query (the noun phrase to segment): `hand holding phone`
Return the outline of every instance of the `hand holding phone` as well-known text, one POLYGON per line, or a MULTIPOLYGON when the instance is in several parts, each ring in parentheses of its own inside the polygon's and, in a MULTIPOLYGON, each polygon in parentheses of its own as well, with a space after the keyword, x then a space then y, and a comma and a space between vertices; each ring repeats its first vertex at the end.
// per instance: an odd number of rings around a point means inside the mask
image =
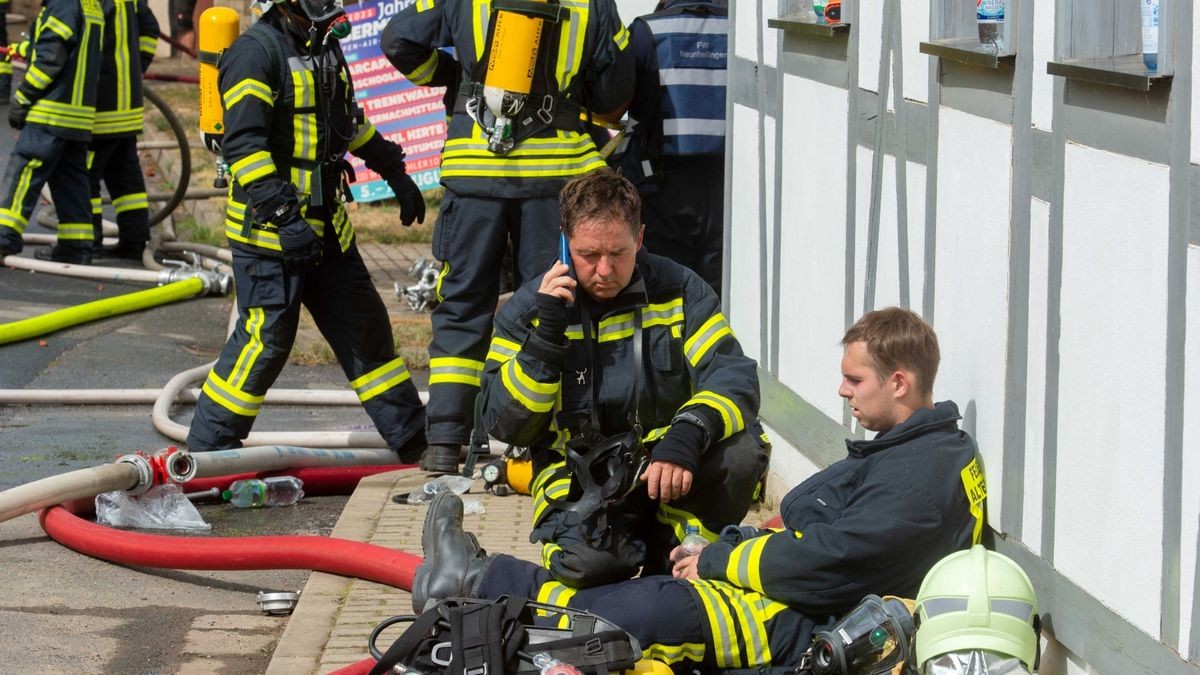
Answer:
POLYGON ((577 283, 572 273, 570 255, 565 234, 560 234, 560 258, 543 277, 539 290, 540 294, 550 295, 559 299, 567 306, 572 306, 574 299, 574 293, 577 283))

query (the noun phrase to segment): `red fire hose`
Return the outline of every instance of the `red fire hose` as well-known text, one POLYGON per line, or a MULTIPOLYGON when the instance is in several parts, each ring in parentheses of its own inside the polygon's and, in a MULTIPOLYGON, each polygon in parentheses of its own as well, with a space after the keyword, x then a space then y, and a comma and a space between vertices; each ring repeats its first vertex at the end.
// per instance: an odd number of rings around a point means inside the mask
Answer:
MULTIPOLYGON (((155 535, 115 530, 85 520, 75 514, 91 512, 94 502, 88 498, 44 509, 38 514, 42 528, 52 539, 78 552, 115 563, 159 568, 221 570, 306 569, 373 581, 410 591, 415 568, 421 561, 417 556, 375 545, 335 538, 316 536, 277 536, 210 538, 155 535)), ((187 489, 219 487, 238 478, 285 473, 303 478, 306 493, 316 495, 348 492, 364 476, 398 467, 366 467, 316 468, 195 480, 186 484, 187 489)))

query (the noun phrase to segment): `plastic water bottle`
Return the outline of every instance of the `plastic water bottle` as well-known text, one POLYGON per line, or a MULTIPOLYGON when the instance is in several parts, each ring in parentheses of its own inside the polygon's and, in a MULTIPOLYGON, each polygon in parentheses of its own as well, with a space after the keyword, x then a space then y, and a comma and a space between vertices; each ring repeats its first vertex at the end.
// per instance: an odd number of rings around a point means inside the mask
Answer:
POLYGON ((303 482, 299 479, 289 476, 276 476, 263 479, 254 479, 238 480, 231 484, 229 488, 222 493, 223 498, 238 508, 248 508, 266 506, 293 506, 303 495, 303 482))
POLYGON ((1157 71, 1157 63, 1159 28, 1159 0, 1139 0, 1141 8, 1142 42, 1143 60, 1147 69, 1151 71, 1157 71))
POLYGON ((692 525, 686 526, 685 535, 680 544, 680 555, 684 557, 699 555, 704 548, 709 542, 700 534, 699 527, 692 525))
POLYGON ((1005 0, 977 0, 977 16, 979 39, 982 45, 989 51, 995 53, 1005 53, 1005 0))
POLYGON ((812 8, 817 22, 823 22, 826 2, 826 0, 812 0, 812 8))
POLYGON ((582 671, 570 664, 565 663, 544 652, 539 652, 532 657, 532 661, 534 666, 539 669, 540 675, 582 675, 582 671))

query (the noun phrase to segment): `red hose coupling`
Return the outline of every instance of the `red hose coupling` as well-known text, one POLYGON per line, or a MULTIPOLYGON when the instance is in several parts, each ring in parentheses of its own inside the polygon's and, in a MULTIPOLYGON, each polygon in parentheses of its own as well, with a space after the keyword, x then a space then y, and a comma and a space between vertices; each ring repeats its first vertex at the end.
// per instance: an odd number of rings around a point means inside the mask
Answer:
POLYGON ((137 470, 138 481, 134 486, 125 490, 128 495, 135 496, 143 494, 154 486, 172 482, 168 474, 166 466, 171 455, 179 451, 174 445, 150 455, 140 451, 119 456, 115 462, 130 464, 137 470))

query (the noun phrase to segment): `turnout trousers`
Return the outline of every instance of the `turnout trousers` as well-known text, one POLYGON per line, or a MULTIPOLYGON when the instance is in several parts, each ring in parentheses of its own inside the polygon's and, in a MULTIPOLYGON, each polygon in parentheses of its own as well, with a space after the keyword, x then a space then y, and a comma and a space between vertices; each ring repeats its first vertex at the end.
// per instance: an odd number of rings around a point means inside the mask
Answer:
POLYGON ((693 157, 664 157, 661 162, 661 177, 655 190, 643 194, 642 218, 646 228, 644 243, 649 252, 669 258, 694 271, 721 296, 724 220, 724 157, 697 156, 693 157))
POLYGON ((626 497, 608 507, 607 523, 610 533, 598 544, 574 513, 548 507, 548 500, 566 498, 577 485, 571 474, 561 477, 562 460, 543 468, 538 453, 534 457, 536 472, 531 491, 535 501, 535 526, 530 539, 543 541, 542 562, 554 579, 575 588, 584 588, 631 578, 641 569, 642 575, 669 574, 673 567, 668 554, 682 540, 688 525, 696 526, 712 541, 724 526, 741 522, 755 499, 769 463, 769 449, 756 422, 749 428, 717 444, 702 455, 690 492, 677 502, 665 503, 648 498, 645 486, 640 484, 626 497))
POLYGON ((57 228, 58 245, 68 249, 87 251, 90 256, 93 243, 93 226, 89 194, 85 187, 88 183, 87 155, 89 142, 68 140, 55 135, 39 124, 27 124, 20 133, 11 157, 6 165, 0 196, 0 227, 8 227, 19 236, 24 233, 43 187, 48 184, 59 222, 57 228))
MULTIPOLYGON (((667 663, 678 673, 712 672, 746 668, 760 673, 789 667, 793 672, 810 644, 817 622, 764 595, 716 580, 678 580, 668 576, 649 576, 581 590, 572 589, 554 580, 548 571, 535 564, 500 554, 490 562, 479 585, 478 595, 490 599, 505 595, 525 597, 546 604, 591 612, 617 625, 637 639, 645 657, 667 663)), ((565 616, 539 611, 539 624, 558 626, 565 616)))
POLYGON ((396 356, 388 314, 354 243, 345 253, 338 252, 335 238, 325 237, 325 258, 316 268, 300 273, 286 269, 281 258, 260 256, 234 247, 232 265, 236 287, 238 314, 237 324, 202 388, 186 442, 191 450, 203 451, 236 448, 249 433, 269 387, 274 383, 292 350, 302 305, 308 309, 374 424, 391 449, 397 450, 424 429, 424 410, 403 360, 396 356))
POLYGON ((524 198, 479 197, 459 195, 447 188, 432 240, 432 254, 443 264, 437 287, 439 303, 432 314, 432 340, 429 348, 430 366, 427 438, 430 444, 466 445, 473 422, 474 408, 492 332, 492 324, 498 298, 501 267, 508 241, 512 242, 514 287, 546 272, 557 257, 560 214, 556 196, 524 198))
POLYGON ((95 136, 91 146, 90 174, 92 219, 96 243, 101 240, 102 215, 101 206, 101 182, 103 182, 112 201, 119 233, 119 244, 144 244, 149 240, 150 232, 146 187, 136 147, 137 136, 114 137, 110 136, 95 136))

